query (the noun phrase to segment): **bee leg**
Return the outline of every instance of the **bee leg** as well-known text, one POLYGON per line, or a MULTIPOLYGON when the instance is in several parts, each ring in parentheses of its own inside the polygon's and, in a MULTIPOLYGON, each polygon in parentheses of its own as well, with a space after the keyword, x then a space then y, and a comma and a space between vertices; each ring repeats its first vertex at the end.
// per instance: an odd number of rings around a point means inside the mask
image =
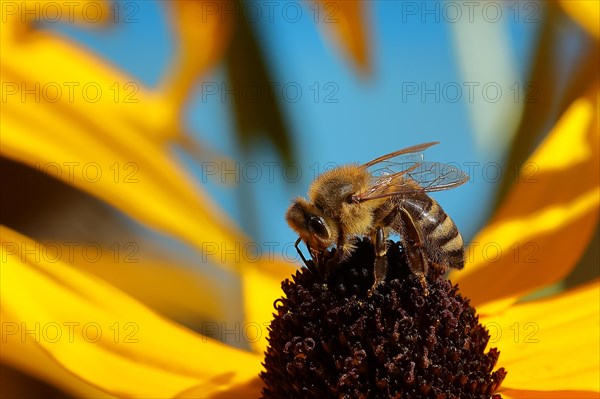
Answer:
POLYGON ((442 263, 436 262, 431 262, 431 265, 436 277, 438 277, 446 273, 448 269, 448 265, 442 263))
POLYGON ((326 291, 327 289, 327 283, 330 273, 331 268, 330 265, 332 259, 326 260, 323 255, 323 252, 318 251, 311 248, 307 245, 313 259, 313 268, 310 270, 312 271, 322 278, 323 282, 324 282, 323 286, 326 291))
POLYGON ((388 267, 386 253, 386 242, 384 229, 382 227, 378 227, 376 231, 375 238, 375 255, 374 274, 375 280, 373 285, 369 291, 369 297, 376 289, 385 279, 387 275, 387 271, 388 267))
POLYGON ((423 289, 423 294, 424 296, 428 296, 429 294, 428 284, 425 275, 422 273, 418 273, 417 276, 421 285, 423 289))
POLYGON ((401 216, 402 228, 401 232, 402 238, 402 245, 406 253, 408 264, 411 271, 418 279, 423 289, 423 295, 428 297, 429 293, 428 284, 426 277, 428 274, 429 266, 427 257, 425 251, 424 242, 420 233, 411 215, 406 210, 402 210, 401 216))
POLYGON ((429 293, 428 284, 426 277, 429 268, 425 257, 421 249, 417 246, 407 245, 405 241, 405 246, 409 263, 409 267, 412 273, 416 276, 420 283, 423 289, 424 296, 428 296, 429 293))
POLYGON ((345 240, 343 239, 343 235, 340 235, 341 238, 338 241, 336 245, 336 249, 332 257, 330 257, 327 261, 323 262, 322 270, 324 271, 322 276, 325 282, 327 282, 329 276, 332 270, 338 266, 340 262, 343 258, 343 249, 345 240))

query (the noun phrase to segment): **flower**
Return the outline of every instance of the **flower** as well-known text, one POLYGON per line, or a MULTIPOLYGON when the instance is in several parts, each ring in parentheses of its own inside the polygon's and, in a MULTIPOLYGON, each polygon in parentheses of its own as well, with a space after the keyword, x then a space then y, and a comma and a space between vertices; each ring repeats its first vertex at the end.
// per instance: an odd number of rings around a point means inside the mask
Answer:
MULTIPOLYGON (((184 269, 167 268, 163 259, 144 258, 142 267, 110 261, 92 265, 80 256, 69 260, 56 254, 68 254, 68 247, 60 247, 2 225, 0 235, 1 362, 78 397, 257 397, 264 386, 259 378, 266 341, 257 338, 252 350, 234 348, 188 329, 160 314, 160 302, 170 297, 198 310, 216 308, 211 283, 184 269), (150 275, 155 279, 142 290, 134 282, 150 275)), ((503 397, 598 397, 598 281, 540 300, 520 301, 526 294, 560 280, 572 270, 588 243, 598 220, 598 90, 596 81, 587 94, 574 102, 529 160, 541 168, 534 185, 520 179, 499 211, 470 248, 493 243, 504 251, 493 263, 475 250, 464 271, 450 276, 476 307, 501 354, 500 366, 509 370, 500 392, 503 397), (529 265, 524 258, 532 253, 512 250, 514 244, 534 243, 536 265, 529 265)), ((207 197, 166 148, 170 140, 184 140, 185 133, 177 118, 186 94, 197 74, 220 58, 230 34, 226 25, 197 24, 197 19, 189 18, 196 2, 178 1, 174 17, 184 28, 177 34, 185 56, 179 57, 163 87, 157 91, 138 85, 142 106, 121 107, 105 98, 94 106, 85 102, 3 101, 0 121, 2 156, 34 168, 36 163, 101 162, 106 167, 135 160, 139 168, 138 185, 92 184, 79 176, 60 175, 63 182, 112 206, 141 223, 200 249, 207 240, 232 243, 248 240, 207 197), (216 42, 209 46, 197 46, 195 38, 208 36, 216 42)), ((54 34, 33 28, 31 12, 22 19, 13 12, 20 2, 3 2, 1 78, 4 94, 20 88, 15 82, 33 85, 37 82, 95 82, 108 92, 112 83, 136 81, 90 52, 54 34)), ((280 297, 280 282, 295 270, 283 261, 265 261, 255 264, 221 263, 240 279, 246 320, 260 326, 271 320, 273 298, 280 297)), ((359 13, 350 13, 339 38, 350 41, 346 47, 352 52, 365 48, 348 28, 356 24, 359 13)), ((41 6, 56 7, 57 2, 41 1, 41 6)), ((70 15, 66 2, 62 14, 70 15)), ((8 391, 12 381, 2 381, 8 391)), ((210 255, 218 261, 221 253, 210 255)))
MULTIPOLYGON (((106 282, 61 261, 49 262, 42 254, 43 246, 4 226, 1 231, 3 264, 1 271, 3 337, 2 361, 56 385, 77 396, 172 397, 180 395, 192 397, 257 397, 260 391, 261 350, 250 352, 233 348, 189 331, 158 315, 138 301, 106 282), (51 327, 72 325, 74 341, 56 346, 47 340, 22 339, 21 326, 35 326, 36 322, 51 327), (111 326, 123 333, 135 331, 131 344, 104 334, 95 342, 87 342, 83 329, 94 328, 94 323, 111 326)), ((469 261, 463 276, 457 278, 466 296, 472 298, 481 315, 480 320, 499 340, 494 343, 502 353, 500 365, 509 370, 500 392, 505 397, 591 397, 598 393, 598 281, 548 298, 521 303, 517 300, 525 293, 564 276, 574 265, 584 248, 569 232, 571 224, 581 232, 598 210, 597 196, 590 199, 590 193, 597 193, 599 181, 589 178, 578 184, 590 184, 591 188, 563 193, 556 199, 565 205, 562 210, 548 210, 556 219, 547 225, 523 227, 523 217, 537 217, 546 210, 539 205, 533 214, 502 208, 498 213, 502 216, 481 232, 480 241, 489 233, 493 240, 509 242, 515 233, 524 234, 540 246, 567 247, 560 255, 540 253, 540 270, 535 273, 507 260, 502 271, 494 270, 494 265, 477 259, 469 261)), ((593 122, 597 116, 597 90, 571 107, 532 157, 540 162, 552 161, 553 169, 574 186, 581 176, 569 178, 568 162, 575 162, 593 174, 599 158, 598 133, 593 122), (574 144, 581 150, 569 159, 553 156, 556 146, 574 144)), ((243 288, 255 310, 248 320, 267 322, 270 318, 272 299, 279 297, 279 283, 291 270, 251 268, 243 273, 243 288)), ((505 206, 513 206, 510 198, 528 198, 529 202, 544 203, 548 198, 533 195, 525 184, 516 184, 505 206)), ((540 176, 536 190, 552 189, 553 179, 540 176)))
POLYGON ((325 282, 317 267, 311 263, 282 284, 285 296, 276 301, 277 313, 270 326, 269 346, 266 351, 263 397, 268 398, 302 397, 307 398, 337 397, 342 398, 427 398, 431 397, 490 398, 507 374, 503 367, 493 372, 499 353, 495 347, 484 353, 490 336, 478 321, 475 311, 456 289, 433 268, 427 277, 431 282, 426 296, 420 280, 412 274, 399 245, 390 241, 387 252, 388 270, 387 280, 379 285, 376 292, 369 292, 373 284, 374 245, 366 239, 358 242, 352 257, 335 265, 335 252, 326 252, 320 260, 334 269, 325 282))

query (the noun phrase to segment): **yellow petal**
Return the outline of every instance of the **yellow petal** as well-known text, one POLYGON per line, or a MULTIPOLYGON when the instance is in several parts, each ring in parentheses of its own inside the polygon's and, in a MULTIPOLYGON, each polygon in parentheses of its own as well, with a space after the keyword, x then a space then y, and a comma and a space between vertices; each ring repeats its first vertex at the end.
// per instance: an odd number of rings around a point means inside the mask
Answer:
POLYGON ((210 396, 206 396, 206 388, 202 385, 196 386, 177 395, 176 398, 185 398, 196 399, 200 398, 223 399, 254 398, 258 397, 263 385, 262 381, 257 375, 254 379, 246 383, 236 386, 231 387, 225 392, 218 393, 210 396))
POLYGON ((324 0, 320 0, 316 3, 312 3, 309 7, 315 19, 325 29, 329 30, 337 44, 350 56, 362 72, 367 72, 369 68, 369 60, 367 30, 365 19, 365 7, 367 3, 360 0, 341 0, 336 1, 324 0))
POLYGON ((219 263, 242 267, 244 260, 238 265, 222 261, 222 251, 234 248, 247 240, 218 209, 183 170, 154 132, 177 127, 170 104, 162 97, 143 88, 139 83, 67 41, 46 32, 24 33, 18 29, 24 25, 13 16, 1 25, 3 57, 0 61, 0 78, 3 90, 0 144, 3 155, 41 170, 104 200, 139 221, 190 243, 200 250, 206 249, 206 243, 211 243, 210 257, 219 263))
POLYGON ((581 288, 561 294, 550 299, 519 304, 501 313, 481 318, 481 322, 491 332, 490 346, 498 348, 501 352, 498 365, 507 369, 508 373, 502 386, 506 389, 541 391, 567 391, 600 392, 600 381, 598 377, 600 362, 598 354, 600 350, 600 285, 598 280, 581 288))
POLYGON ((141 304, 99 279, 88 275, 60 261, 49 263, 40 250, 39 244, 3 226, 1 230, 1 308, 4 316, 3 325, 17 329, 3 337, 13 345, 31 340, 60 365, 82 380, 112 395, 124 397, 173 397, 196 386, 203 385, 207 396, 226 391, 230 388, 251 383, 260 370, 261 357, 225 346, 210 339, 193 333, 158 316, 141 304))
POLYGON ((216 284, 213 280, 203 275, 200 268, 178 257, 167 260, 165 256, 156 253, 147 247, 152 244, 133 236, 104 246, 94 242, 76 242, 44 241, 40 242, 40 248, 46 259, 51 261, 60 260, 81 270, 99 277, 161 314, 178 321, 185 321, 186 325, 192 325, 209 320, 226 320, 227 306, 232 304, 223 299, 229 297, 221 285, 216 284))
POLYGON ((566 391, 534 391, 522 390, 508 389, 500 391, 503 399, 579 399, 598 399, 598 392, 566 391))
POLYGON ((567 14, 581 25, 586 31, 597 39, 600 39, 600 5, 597 0, 560 0, 559 3, 567 14))
MULTIPOLYGON (((46 14, 50 15, 52 11, 40 11, 41 16, 29 11, 36 10, 36 5, 15 4, 14 11, 12 2, 4 2, 2 10, 11 9, 4 16, 5 20, 0 27, 1 31, 0 40, 3 50, 2 67, 8 70, 3 72, 18 71, 19 75, 11 74, 3 84, 3 104, 21 101, 41 103, 57 111, 69 104, 77 109, 83 108, 92 114, 87 116, 101 116, 107 122, 106 115, 111 116, 110 123, 130 124, 140 129, 147 136, 161 130, 173 127, 173 115, 162 96, 149 90, 130 76, 123 73, 91 52, 56 34, 33 27, 30 23, 35 22, 38 17, 43 21, 46 14), (70 62, 64 57, 72 57, 70 62), (113 111, 108 114, 103 111, 113 111)), ((44 1, 47 5, 36 2, 39 10, 52 9, 57 6, 62 7, 61 16, 68 21, 72 14, 77 21, 81 17, 83 9, 94 10, 98 7, 103 7, 99 14, 107 18, 116 14, 108 8, 110 2, 104 1, 86 0, 78 3, 44 1)), ((99 25, 87 23, 86 27, 99 25)), ((103 132, 110 137, 111 131, 103 132)), ((117 139, 118 134, 113 134, 117 139)))
MULTIPOLYGON (((52 0, 39 0, 34 3, 30 3, 2 0, 2 11, 3 18, 10 19, 15 18, 25 23, 22 27, 24 29, 31 29, 30 24, 37 23, 77 23, 86 25, 92 27, 108 23, 115 14, 110 10, 110 2, 107 0, 84 0, 76 2, 59 2, 52 0)), ((3 23, 7 21, 3 19, 3 23)))
POLYGON ((172 13, 172 25, 178 37, 177 44, 178 49, 167 78, 163 85, 165 91, 173 103, 178 105, 180 110, 198 76, 217 63, 223 55, 232 33, 230 16, 223 17, 225 11, 231 7, 228 1, 201 0, 197 1, 179 0, 168 2, 172 13))
MULTIPOLYGON (((477 235, 467 250, 467 261, 465 270, 451 274, 452 280, 459 283, 463 294, 471 299, 473 304, 478 305, 488 301, 512 297, 516 299, 521 295, 564 278, 577 263, 588 245, 598 222, 600 153, 597 127, 598 119, 597 88, 592 96, 581 98, 574 102, 540 146, 523 167, 517 181, 492 221, 477 235)), ((504 301, 508 306, 512 301, 504 301)))
POLYGON ((276 300, 284 295, 280 285, 284 279, 289 278, 297 269, 293 266, 280 260, 275 260, 272 262, 263 262, 260 267, 250 267, 242 269, 242 289, 244 301, 244 307, 246 315, 246 323, 256 334, 248 335, 248 339, 254 351, 261 354, 266 350, 268 333, 267 329, 273 317, 275 310, 273 305, 276 300))
MULTIPOLYGON (((79 398, 112 398, 114 397, 83 381, 61 367, 31 339, 22 341, 20 335, 18 340, 12 339, 11 335, 14 327, 14 322, 2 313, 0 317, 3 326, 2 335, 3 339, 0 343, 0 362, 8 365, 26 374, 48 383, 59 388, 63 391, 79 398)), ((18 322, 16 328, 20 328, 18 322)))

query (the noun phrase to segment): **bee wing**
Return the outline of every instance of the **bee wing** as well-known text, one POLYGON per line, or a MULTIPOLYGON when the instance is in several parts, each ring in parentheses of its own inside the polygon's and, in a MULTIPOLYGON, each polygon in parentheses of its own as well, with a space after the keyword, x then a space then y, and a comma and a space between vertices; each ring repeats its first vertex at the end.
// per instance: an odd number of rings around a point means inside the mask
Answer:
POLYGON ((362 165, 371 174, 372 178, 369 188, 366 192, 356 196, 355 199, 362 201, 370 199, 372 195, 381 194, 391 187, 395 180, 400 180, 401 176, 416 168, 416 165, 421 163, 424 158, 423 151, 430 147, 440 142, 428 142, 406 148, 381 156, 362 165))
POLYGON ((428 143, 398 151, 392 156, 387 155, 365 164, 372 176, 372 181, 368 189, 363 193, 357 194, 354 198, 354 202, 360 202, 414 192, 418 190, 429 192, 447 190, 461 185, 470 179, 468 175, 452 165, 441 163, 423 161, 423 154, 415 151, 405 151, 417 148, 421 150, 437 143, 428 143))
POLYGON ((407 171, 406 177, 416 182, 426 192, 440 191, 449 189, 460 186, 469 180, 469 176, 464 172, 455 166, 448 164, 436 162, 421 162, 418 166, 413 169, 407 171))
POLYGON ((420 144, 406 148, 384 155, 362 165, 362 166, 366 168, 370 168, 374 166, 378 166, 376 170, 383 166, 389 161, 393 164, 398 164, 398 162, 403 161, 403 163, 410 162, 418 161, 422 161, 424 157, 422 152, 428 148, 434 145, 439 144, 439 142, 429 142, 420 144), (394 158, 395 162, 390 161, 394 158))

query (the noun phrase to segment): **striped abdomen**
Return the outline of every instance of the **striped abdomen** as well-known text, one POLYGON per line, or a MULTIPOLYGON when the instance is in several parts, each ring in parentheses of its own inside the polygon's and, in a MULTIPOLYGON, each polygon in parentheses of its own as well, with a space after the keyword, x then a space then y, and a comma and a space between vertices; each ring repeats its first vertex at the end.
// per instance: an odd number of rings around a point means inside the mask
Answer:
POLYGON ((421 242, 417 247, 422 249, 430 262, 434 263, 436 266, 445 268, 450 267, 460 269, 464 268, 464 245, 462 237, 453 221, 443 210, 436 201, 424 193, 416 193, 408 195, 397 198, 404 234, 415 237, 406 237, 414 243, 421 242), (413 224, 413 228, 406 224, 413 224))

